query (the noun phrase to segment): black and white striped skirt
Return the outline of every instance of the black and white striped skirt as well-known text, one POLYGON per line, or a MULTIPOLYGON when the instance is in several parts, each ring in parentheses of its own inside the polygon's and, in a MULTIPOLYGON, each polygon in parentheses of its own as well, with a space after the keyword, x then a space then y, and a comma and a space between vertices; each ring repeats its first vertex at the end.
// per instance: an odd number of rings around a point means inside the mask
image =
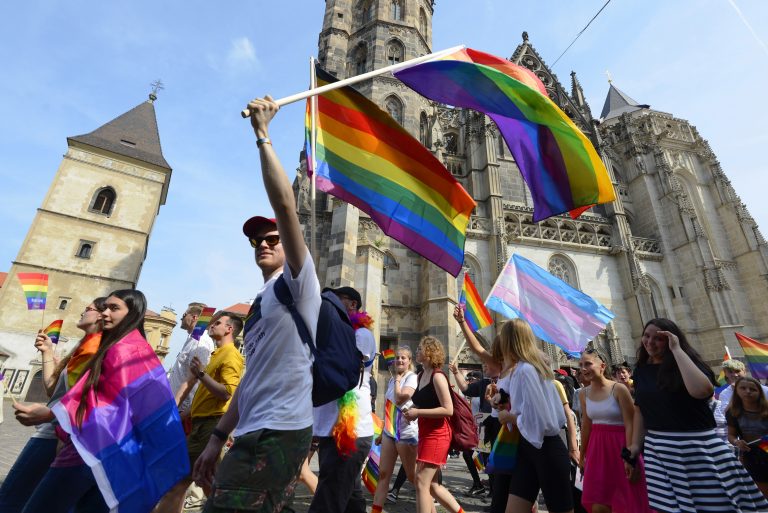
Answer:
POLYGON ((661 432, 648 430, 645 439, 644 459, 650 507, 661 513, 734 512, 768 512, 768 504, 750 476, 726 444, 715 434, 714 430, 698 432, 661 432))

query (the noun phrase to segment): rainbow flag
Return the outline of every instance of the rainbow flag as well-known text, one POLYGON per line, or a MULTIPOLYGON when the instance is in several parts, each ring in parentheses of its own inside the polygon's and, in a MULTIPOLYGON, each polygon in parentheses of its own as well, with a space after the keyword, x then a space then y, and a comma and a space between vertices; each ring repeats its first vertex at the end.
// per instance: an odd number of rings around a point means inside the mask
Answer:
POLYGON ((472 331, 475 332, 483 328, 492 324, 492 320, 490 312, 488 311, 468 274, 465 274, 462 289, 459 300, 459 303, 464 306, 464 310, 465 320, 472 331))
POLYGON ((61 428, 69 434, 79 454, 92 470, 101 493, 111 512, 143 513, 151 511, 162 496, 181 479, 191 473, 185 438, 177 407, 162 365, 151 347, 138 331, 134 329, 106 352, 97 386, 86 398, 86 409, 81 427, 77 424, 76 415, 88 371, 52 408, 61 428))
POLYGON ((102 335, 102 332, 85 335, 73 353, 67 365, 67 380, 69 388, 73 387, 83 373, 88 363, 99 347, 102 335))
POLYGON ((482 458, 480 457, 480 453, 476 452, 475 453, 473 457, 473 461, 476 468, 479 472, 481 472, 485 470, 485 465, 483 462, 482 458))
POLYGON ((397 407, 391 400, 387 399, 385 406, 385 415, 383 429, 386 433, 396 440, 399 440, 399 422, 401 414, 400 410, 397 407))
POLYGON ((388 366, 393 364, 395 360, 396 357, 395 352, 393 349, 385 349, 381 353, 386 365, 388 366))
POLYGON ((44 329, 43 333, 48 336, 53 344, 57 344, 58 343, 63 323, 63 320, 55 320, 44 329))
POLYGON ((574 288, 522 256, 513 254, 500 274, 486 303, 487 307, 509 318, 522 318, 530 324, 533 331, 539 338, 557 346, 571 356, 578 356, 584 349, 587 343, 599 333, 615 315, 604 306, 589 296, 574 288))
POLYGON ((735 334, 745 354, 745 358, 751 374, 755 379, 768 379, 768 345, 762 343, 737 332, 735 334))
MULTIPOLYGON (((378 482, 381 446, 374 443, 371 447, 367 460, 362 472, 362 481, 367 490, 373 495, 375 492, 378 482)), ((374 438, 377 438, 382 432, 383 426, 383 422, 376 414, 371 413, 374 423, 374 438)))
POLYGON ((395 77, 420 94, 432 100, 459 107, 469 108, 486 114, 496 123, 511 152, 532 195, 534 204, 534 221, 539 221, 557 214, 573 211, 576 216, 591 205, 613 201, 616 196, 607 169, 590 141, 573 122, 548 96, 544 88, 531 72, 504 59, 471 49, 465 49, 453 54, 404 69, 394 73, 395 77))
POLYGON ((202 312, 199 316, 191 335, 194 339, 199 341, 201 336, 206 330, 209 324, 216 309, 212 307, 205 307, 202 312))
POLYGON ((48 274, 40 273, 18 273, 17 275, 27 301, 28 310, 44 310, 46 305, 46 300, 48 288, 48 274))
MULTIPOLYGON (((367 98, 350 87, 344 87, 317 96, 317 128, 316 155, 317 167, 315 171, 317 188, 359 208, 370 216, 383 232, 455 276, 459 273, 462 267, 467 224, 475 202, 438 159, 385 112, 367 98)), ((309 101, 306 122, 306 151, 311 168, 309 101)), ((318 68, 318 86, 337 80, 318 68)))

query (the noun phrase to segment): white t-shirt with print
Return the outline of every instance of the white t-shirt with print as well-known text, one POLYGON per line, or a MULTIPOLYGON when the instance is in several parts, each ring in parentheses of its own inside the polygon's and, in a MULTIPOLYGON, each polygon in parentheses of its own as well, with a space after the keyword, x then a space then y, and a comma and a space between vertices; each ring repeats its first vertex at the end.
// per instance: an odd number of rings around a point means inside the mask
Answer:
MULTIPOLYGON (((354 389, 357 397, 357 408, 358 418, 355 431, 358 438, 371 437, 374 433, 371 411, 371 399, 370 382, 372 366, 365 366, 364 373, 361 386, 354 389)), ((338 418, 338 405, 335 400, 313 409, 314 424, 313 431, 314 436, 326 437, 331 435, 332 430, 338 418)), ((371 331, 365 328, 360 328, 355 331, 356 345, 358 349, 362 354, 364 362, 370 361, 376 356, 376 343, 371 331)))
MULTIPOLYGON (((187 382, 190 377, 190 367, 193 357, 197 356, 203 365, 203 370, 209 362, 211 354, 215 346, 206 329, 198 341, 189 335, 168 374, 168 378, 172 391, 175 395, 183 383, 187 382)), ((183 403, 178 407, 182 411, 189 410, 192 400, 200 383, 196 381, 183 403)))
MULTIPOLYGON (((418 439, 418 421, 416 420, 409 422, 401 415, 398 426, 400 435, 400 439, 418 439)), ((418 386, 418 376, 413 372, 407 370, 400 382, 401 390, 406 387, 411 388, 415 391, 418 386)), ((394 376, 389 380, 386 392, 385 397, 394 403, 394 376)), ((410 402, 409 400, 406 404, 410 402)))
MULTIPOLYGON (((309 346, 302 341, 290 312, 275 296, 274 285, 280 272, 266 282, 258 292, 250 313, 245 322, 244 349, 246 360, 246 370, 238 389, 238 405, 239 421, 232 435, 237 436, 261 429, 284 430, 299 430, 312 426, 312 359, 309 346)), ((311 255, 307 251, 304 263, 297 277, 293 278, 286 261, 283 270, 283 275, 299 312, 314 341, 321 302, 320 287, 311 255)))

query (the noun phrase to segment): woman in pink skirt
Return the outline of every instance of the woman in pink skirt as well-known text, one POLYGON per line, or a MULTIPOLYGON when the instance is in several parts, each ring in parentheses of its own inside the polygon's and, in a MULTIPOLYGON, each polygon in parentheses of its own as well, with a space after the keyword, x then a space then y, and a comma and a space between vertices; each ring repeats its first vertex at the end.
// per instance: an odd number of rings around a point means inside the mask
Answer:
POLYGON ((580 396, 582 416, 582 467, 584 472, 582 502, 586 510, 592 513, 645 513, 650 512, 642 458, 638 456, 633 471, 627 475, 622 457, 632 440, 633 416, 634 410, 632 397, 627 387, 609 379, 606 374, 607 366, 605 357, 597 350, 591 349, 582 353, 580 364, 582 376, 591 383, 580 396))

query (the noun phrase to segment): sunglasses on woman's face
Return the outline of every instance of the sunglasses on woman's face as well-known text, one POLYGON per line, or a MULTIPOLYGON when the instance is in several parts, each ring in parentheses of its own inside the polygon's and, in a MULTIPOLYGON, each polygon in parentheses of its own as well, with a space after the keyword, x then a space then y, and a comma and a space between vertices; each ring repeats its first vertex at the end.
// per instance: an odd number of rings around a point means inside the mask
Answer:
POLYGON ((595 349, 588 349, 583 353, 597 356, 601 361, 605 362, 605 359, 599 351, 595 349))
POLYGON ((280 241, 280 235, 269 235, 262 237, 249 238, 250 243, 253 248, 257 248, 260 247, 262 242, 266 242, 269 247, 273 247, 277 245, 280 241))

